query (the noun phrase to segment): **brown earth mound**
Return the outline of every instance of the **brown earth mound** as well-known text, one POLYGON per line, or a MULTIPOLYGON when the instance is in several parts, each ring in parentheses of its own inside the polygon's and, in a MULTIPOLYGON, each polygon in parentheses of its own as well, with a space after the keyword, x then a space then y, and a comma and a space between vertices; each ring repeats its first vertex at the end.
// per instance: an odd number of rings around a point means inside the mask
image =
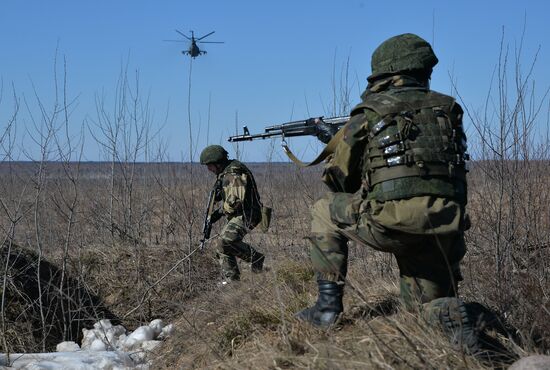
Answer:
POLYGON ((8 241, 0 248, 0 293, 0 304, 2 316, 1 322, 3 335, 0 342, 0 352, 26 352, 55 349, 56 344, 65 340, 79 341, 82 334, 82 328, 90 328, 98 319, 107 318, 117 323, 117 317, 105 307, 99 297, 93 294, 82 280, 69 276, 67 271, 42 258, 35 252, 8 241))

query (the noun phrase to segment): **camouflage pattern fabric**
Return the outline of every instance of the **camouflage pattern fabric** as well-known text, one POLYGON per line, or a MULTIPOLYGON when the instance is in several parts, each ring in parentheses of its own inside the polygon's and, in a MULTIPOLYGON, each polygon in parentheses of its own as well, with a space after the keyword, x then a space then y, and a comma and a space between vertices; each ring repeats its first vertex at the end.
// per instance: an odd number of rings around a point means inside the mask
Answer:
POLYGON ((347 240, 354 240, 358 246, 368 246, 378 250, 395 254, 400 271, 401 281, 401 298, 407 307, 413 307, 415 300, 424 303, 439 297, 455 295, 457 282, 461 279, 459 263, 465 253, 465 246, 460 227, 460 220, 463 214, 460 205, 453 201, 429 196, 417 197, 407 200, 381 202, 362 200, 362 191, 354 194, 342 193, 328 193, 314 204, 312 211, 311 246, 311 258, 314 269, 322 280, 342 282, 346 279, 348 252, 347 240))
POLYGON ((223 201, 222 210, 225 215, 229 218, 239 216, 243 216, 246 226, 251 229, 255 227, 261 219, 261 202, 254 179, 249 169, 243 164, 236 160, 232 160, 227 166, 224 171, 217 176, 222 182, 222 193, 221 197, 223 201))
POLYGON ((373 53, 372 66, 373 73, 368 79, 369 84, 362 97, 363 101, 352 110, 350 120, 329 143, 332 154, 324 169, 323 180, 332 191, 316 202, 312 208, 311 259, 317 277, 319 296, 314 306, 297 312, 296 317, 318 327, 330 327, 343 310, 342 294, 347 272, 349 240, 359 247, 366 246, 395 255, 400 272, 400 295, 405 308, 421 314, 427 323, 439 326, 457 349, 473 355, 480 350, 476 324, 463 301, 457 297, 457 284, 461 277, 459 264, 465 253, 464 231, 468 226, 465 210, 467 194, 465 163, 468 159, 466 141, 462 126, 462 109, 452 97, 428 90, 431 71, 437 60, 430 45, 416 35, 404 34, 387 40, 373 53))
POLYGON ((221 210, 228 220, 227 224, 223 227, 216 245, 217 256, 225 279, 239 280, 240 273, 236 257, 250 263, 264 256, 248 244, 242 241, 246 234, 257 225, 261 217, 261 204, 255 181, 249 169, 243 163, 233 159, 218 176, 222 184, 222 190, 218 200, 222 201, 221 210))
POLYGON ((232 173, 231 172, 223 174, 222 189, 223 187, 224 200, 222 208, 225 215, 232 216, 242 214, 246 190, 247 178, 246 174, 232 173))
POLYGON ((369 78, 369 81, 376 79, 385 74, 393 74, 404 71, 425 70, 430 70, 439 62, 430 44, 418 36, 414 34, 407 33, 407 34, 398 35, 390 38, 377 47, 372 56, 371 62, 372 70, 372 74, 369 78))
POLYGON ((235 280, 239 280, 240 276, 240 272, 236 258, 239 258, 246 262, 251 263, 263 256, 248 244, 242 241, 248 230, 242 216, 237 216, 229 220, 222 230, 216 244, 217 257, 221 267, 224 278, 235 280))
POLYGON ((220 163, 227 160, 228 152, 222 146, 218 145, 211 145, 202 150, 200 157, 200 163, 204 165, 218 163, 220 163))
MULTIPOLYGON (((382 117, 372 110, 362 109, 353 114, 350 120, 342 129, 345 134, 325 167, 323 180, 333 192, 327 194, 312 206, 311 247, 311 260, 319 279, 343 283, 346 279, 348 255, 348 240, 355 241, 358 246, 368 246, 394 255, 400 270, 401 297, 407 309, 440 297, 456 296, 457 292, 457 283, 461 278, 459 264, 466 251, 463 234, 466 227, 465 198, 452 198, 429 194, 383 201, 369 196, 370 188, 365 176, 363 162, 372 126, 380 122, 382 117)), ((377 89, 396 89, 416 84, 413 78, 390 78, 387 84, 377 89)), ((385 189, 373 189, 380 192, 385 189)), ((368 91, 367 95, 376 92, 368 91)))

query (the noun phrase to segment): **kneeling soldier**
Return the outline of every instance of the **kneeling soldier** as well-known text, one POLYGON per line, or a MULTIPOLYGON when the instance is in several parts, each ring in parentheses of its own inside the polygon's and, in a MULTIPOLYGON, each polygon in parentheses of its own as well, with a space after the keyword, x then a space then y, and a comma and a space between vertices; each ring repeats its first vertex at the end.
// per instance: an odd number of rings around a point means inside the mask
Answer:
POLYGON ((459 265, 465 253, 464 232, 468 226, 465 210, 467 198, 466 173, 466 139, 462 124, 463 109, 452 97, 430 90, 429 83, 432 69, 438 61, 429 43, 414 34, 405 34, 388 39, 377 48, 372 57, 372 73, 361 103, 352 110, 350 119, 333 140, 338 144, 324 171, 324 181, 332 191, 315 204, 312 211, 311 260, 317 275, 319 294, 316 304, 298 313, 297 318, 320 327, 331 327, 343 311, 342 300, 348 264, 348 240, 393 254, 399 267, 402 303, 408 309, 420 309, 427 321, 441 325, 454 344, 460 345, 469 353, 477 352, 479 345, 475 327, 463 301, 457 297, 458 282, 461 278, 459 265))

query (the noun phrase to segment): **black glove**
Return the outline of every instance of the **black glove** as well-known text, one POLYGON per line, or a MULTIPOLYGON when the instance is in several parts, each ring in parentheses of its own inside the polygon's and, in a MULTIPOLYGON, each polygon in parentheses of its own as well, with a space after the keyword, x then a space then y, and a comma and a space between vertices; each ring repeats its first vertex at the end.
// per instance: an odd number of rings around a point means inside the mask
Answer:
POLYGON ((316 132, 317 130, 316 136, 320 141, 326 144, 331 140, 338 130, 338 128, 332 125, 326 123, 320 118, 311 118, 312 122, 310 122, 316 126, 316 132))
POLYGON ((217 222, 217 221, 223 217, 223 213, 218 209, 217 209, 213 211, 210 217, 210 221, 212 225, 213 224, 217 222))

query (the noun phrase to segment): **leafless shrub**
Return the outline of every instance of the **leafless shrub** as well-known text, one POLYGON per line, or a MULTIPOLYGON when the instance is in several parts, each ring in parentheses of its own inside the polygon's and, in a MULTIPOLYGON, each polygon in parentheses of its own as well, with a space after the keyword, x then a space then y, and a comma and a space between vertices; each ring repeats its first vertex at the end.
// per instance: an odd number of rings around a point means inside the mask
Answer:
POLYGON ((544 309, 549 303, 549 288, 550 224, 549 211, 550 191, 547 185, 550 173, 550 144, 548 132, 548 118, 542 114, 548 107, 548 89, 544 89, 539 97, 534 72, 538 51, 525 66, 523 54, 523 37, 513 50, 506 42, 503 34, 498 62, 494 76, 494 84, 488 93, 484 108, 479 112, 469 109, 467 113, 473 124, 476 135, 472 137, 474 145, 469 144, 475 160, 469 178, 469 209, 472 216, 472 228, 468 234, 469 257, 467 261, 467 270, 469 277, 468 292, 473 297, 499 309, 505 316, 517 325, 525 329, 524 334, 529 338, 544 342, 548 346, 548 337, 550 312, 544 309))

